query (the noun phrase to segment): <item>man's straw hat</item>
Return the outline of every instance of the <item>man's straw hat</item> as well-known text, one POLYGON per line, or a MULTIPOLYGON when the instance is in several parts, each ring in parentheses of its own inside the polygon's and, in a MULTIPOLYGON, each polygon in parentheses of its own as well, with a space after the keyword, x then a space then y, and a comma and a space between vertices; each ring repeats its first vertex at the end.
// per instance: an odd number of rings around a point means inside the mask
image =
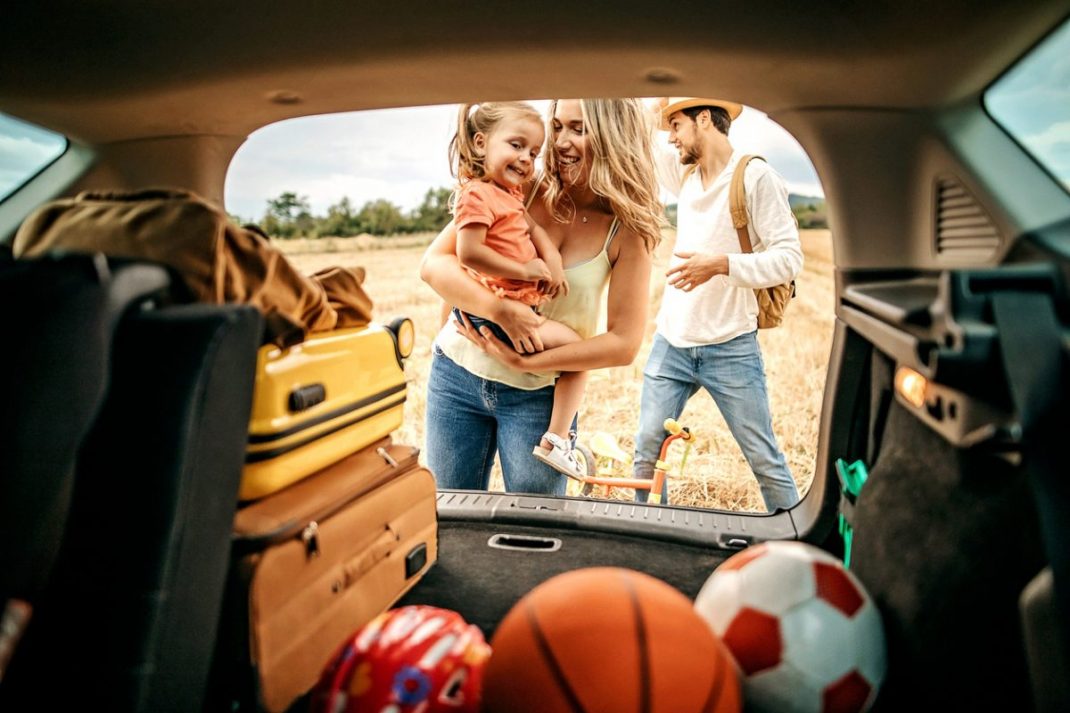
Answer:
POLYGON ((669 131, 668 119, 673 113, 693 107, 712 106, 724 109, 728 113, 730 120, 735 120, 742 111, 742 104, 717 99, 686 97, 669 97, 661 110, 661 130, 669 131))

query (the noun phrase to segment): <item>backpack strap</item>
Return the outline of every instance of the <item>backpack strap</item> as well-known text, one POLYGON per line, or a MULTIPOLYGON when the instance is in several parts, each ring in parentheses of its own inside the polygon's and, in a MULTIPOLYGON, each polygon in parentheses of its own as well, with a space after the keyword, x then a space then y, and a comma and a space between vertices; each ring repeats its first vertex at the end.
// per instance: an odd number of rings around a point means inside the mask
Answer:
POLYGON ((746 167, 751 160, 756 159, 766 160, 762 157, 755 155, 745 155, 740 158, 734 171, 729 193, 729 206, 733 224, 736 230, 741 248, 744 253, 749 253, 753 252, 752 246, 747 228, 749 221, 746 203, 746 198, 744 182, 744 176, 746 167))

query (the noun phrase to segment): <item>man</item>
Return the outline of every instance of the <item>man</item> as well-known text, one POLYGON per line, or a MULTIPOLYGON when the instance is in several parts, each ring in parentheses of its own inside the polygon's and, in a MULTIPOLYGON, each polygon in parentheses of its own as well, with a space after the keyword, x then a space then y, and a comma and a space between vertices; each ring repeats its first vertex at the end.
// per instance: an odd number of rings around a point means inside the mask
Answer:
MULTIPOLYGON (((712 99, 674 98, 663 102, 659 117, 662 130, 669 131, 669 144, 677 150, 656 151, 657 172, 663 187, 679 198, 677 239, 657 320, 657 332, 645 370, 634 466, 634 476, 651 479, 665 433, 662 423, 668 417, 678 417, 693 394, 702 386, 712 395, 757 480, 767 509, 789 508, 799 501, 798 491, 773 433, 762 359, 756 334, 758 309, 753 290, 788 282, 800 272, 804 258, 783 179, 762 160, 753 160, 745 167, 744 184, 753 253, 743 253, 729 212, 729 188, 741 154, 733 149, 728 139, 729 126, 742 110, 740 104, 712 99)), ((637 499, 645 501, 647 492, 637 490, 637 499)))

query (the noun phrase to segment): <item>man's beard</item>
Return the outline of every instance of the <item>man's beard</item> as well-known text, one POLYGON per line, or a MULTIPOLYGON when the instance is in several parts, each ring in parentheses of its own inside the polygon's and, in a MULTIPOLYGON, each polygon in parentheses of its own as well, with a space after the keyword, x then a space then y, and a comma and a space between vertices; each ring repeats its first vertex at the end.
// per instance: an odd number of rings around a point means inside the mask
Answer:
POLYGON ((683 153, 680 158, 680 163, 683 165, 692 165, 696 164, 701 156, 693 148, 687 147, 683 147, 683 153))

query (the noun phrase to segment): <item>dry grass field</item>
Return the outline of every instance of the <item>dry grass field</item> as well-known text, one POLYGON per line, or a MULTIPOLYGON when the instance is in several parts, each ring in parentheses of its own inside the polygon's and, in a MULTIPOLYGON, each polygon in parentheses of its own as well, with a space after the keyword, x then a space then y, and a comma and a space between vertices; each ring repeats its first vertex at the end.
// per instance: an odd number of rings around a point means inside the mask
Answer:
MULTIPOLYGON (((831 246, 828 231, 801 231, 806 263, 797 283, 797 296, 791 303, 783 327, 758 333, 764 358, 776 435, 802 493, 809 487, 815 466, 819 415, 833 328, 833 288, 831 246)), ((331 265, 362 266, 367 269, 366 289, 375 302, 375 317, 382 322, 399 315, 409 316, 416 324, 417 347, 405 366, 410 385, 404 425, 394 437, 401 442, 422 445, 426 382, 430 361, 430 346, 438 327, 440 300, 417 276, 417 265, 430 235, 386 239, 358 238, 278 242, 300 269, 309 272, 331 265)), ((764 512, 758 487, 713 401, 703 390, 690 400, 680 419, 696 436, 683 473, 670 472, 670 501, 677 504, 740 511, 764 512)), ((602 430, 614 435, 626 452, 631 452, 642 379, 642 371, 653 334, 653 320, 663 287, 663 275, 674 237, 670 231, 656 254, 647 337, 633 366, 592 372, 579 418, 580 438, 602 430)), ((496 465, 491 489, 502 489, 496 465)), ((612 497, 631 499, 631 491, 617 490, 612 497)), ((677 456, 683 448, 675 445, 672 456, 677 456)))

